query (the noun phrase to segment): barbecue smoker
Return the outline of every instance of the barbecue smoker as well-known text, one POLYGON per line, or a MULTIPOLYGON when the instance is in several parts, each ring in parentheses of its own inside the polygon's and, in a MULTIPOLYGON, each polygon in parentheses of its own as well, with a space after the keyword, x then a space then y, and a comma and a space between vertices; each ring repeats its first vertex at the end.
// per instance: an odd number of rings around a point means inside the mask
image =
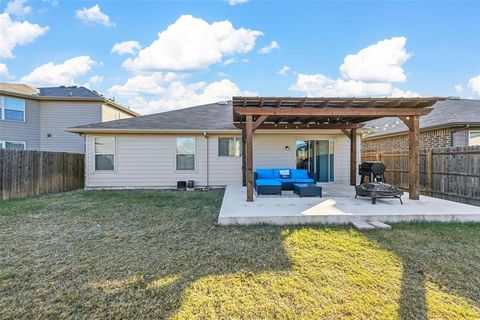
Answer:
POLYGON ((385 168, 384 164, 380 162, 363 162, 363 163, 359 165, 359 174, 361 177, 360 185, 366 182, 364 178, 368 177, 368 182, 385 182, 384 176, 385 168))

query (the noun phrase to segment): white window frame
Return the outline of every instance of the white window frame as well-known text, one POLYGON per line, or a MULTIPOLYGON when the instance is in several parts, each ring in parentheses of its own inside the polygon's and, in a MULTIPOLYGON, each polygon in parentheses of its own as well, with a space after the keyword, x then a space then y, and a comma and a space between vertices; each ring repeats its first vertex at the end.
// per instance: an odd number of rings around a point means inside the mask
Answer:
POLYGON ((468 132, 468 136, 467 145, 470 146, 471 133, 479 133, 480 135, 480 130, 469 130, 468 132))
POLYGON ((25 123, 26 121, 26 103, 25 99, 18 98, 14 97, 0 96, 0 120, 7 121, 15 122, 20 123, 25 123), (6 119, 6 98, 15 99, 23 101, 23 120, 19 121, 19 120, 6 119))
POLYGON ((94 136, 93 139, 93 162, 94 172, 99 173, 115 173, 117 170, 117 163, 116 165, 117 158, 117 154, 116 152, 117 148, 116 143, 117 145, 117 140, 116 136, 94 136), (113 138, 113 154, 111 153, 98 153, 97 154, 95 146, 97 137, 98 138, 113 138), (98 170, 96 167, 96 155, 113 155, 114 159, 113 160, 113 170, 98 170))
POLYGON ((228 136, 226 137, 218 137, 217 146, 217 156, 221 158, 241 158, 244 151, 242 145, 242 137, 240 136, 228 137, 228 136), (234 155, 220 155, 220 139, 232 139, 235 141, 240 141, 240 153, 238 156, 234 155))
POLYGON ((22 144, 24 147, 23 151, 24 150, 26 150, 26 142, 24 141, 12 141, 8 140, 10 141, 0 141, 1 148, 0 149, 6 149, 6 143, 22 144))
POLYGON ((180 173, 188 173, 197 172, 197 137, 193 136, 179 136, 175 137, 175 156, 174 158, 175 162, 174 164, 175 172, 180 173), (178 153, 177 150, 177 140, 180 138, 193 138, 195 144, 194 151, 193 156, 194 154, 194 168, 192 169, 178 169, 177 166, 177 155, 182 154, 190 154, 188 153, 178 153))

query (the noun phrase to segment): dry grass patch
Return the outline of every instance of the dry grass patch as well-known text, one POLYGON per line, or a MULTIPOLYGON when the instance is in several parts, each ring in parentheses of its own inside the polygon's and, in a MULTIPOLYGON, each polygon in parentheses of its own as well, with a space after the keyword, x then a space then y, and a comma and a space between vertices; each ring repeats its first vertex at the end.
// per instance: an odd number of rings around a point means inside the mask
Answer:
POLYGON ((81 191, 2 203, 0 207, 0 318, 39 318, 62 317, 88 318, 185 319, 269 319, 273 318, 386 319, 409 318, 480 319, 480 224, 398 224, 390 231, 359 232, 347 227, 304 226, 300 227, 257 226, 249 227, 224 227, 215 225, 222 197, 221 191, 187 193, 163 191, 81 191))

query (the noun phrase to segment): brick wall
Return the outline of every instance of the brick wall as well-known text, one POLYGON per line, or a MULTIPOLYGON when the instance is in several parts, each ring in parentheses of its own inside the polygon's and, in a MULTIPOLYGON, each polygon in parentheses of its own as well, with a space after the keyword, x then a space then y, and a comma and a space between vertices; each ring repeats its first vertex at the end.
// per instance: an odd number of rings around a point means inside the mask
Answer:
MULTIPOLYGON (((396 136, 381 138, 373 140, 362 140, 362 152, 394 151, 408 151, 408 134, 404 134, 396 136)), ((439 129, 435 130, 432 130, 421 132, 420 137, 420 150, 426 150, 442 147, 447 147, 451 146, 451 129, 439 129)))

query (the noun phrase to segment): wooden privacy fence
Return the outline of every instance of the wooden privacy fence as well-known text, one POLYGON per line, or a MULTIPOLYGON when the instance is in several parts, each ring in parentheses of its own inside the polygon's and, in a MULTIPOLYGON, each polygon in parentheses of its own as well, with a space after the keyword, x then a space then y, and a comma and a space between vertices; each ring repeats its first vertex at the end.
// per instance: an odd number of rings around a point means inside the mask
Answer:
POLYGON ((84 184, 84 155, 71 153, 53 152, 22 150, 2 149, 0 152, 0 200, 19 198, 49 193, 68 191, 83 188, 84 184))
MULTIPOLYGON (((437 148, 432 150, 420 152, 420 187, 422 194, 439 198, 476 205, 480 205, 480 146, 464 146, 460 147, 437 148)), ((408 152, 371 152, 362 154, 362 161, 380 161, 385 164, 386 168, 385 176, 386 182, 403 188, 408 189, 408 152)))

